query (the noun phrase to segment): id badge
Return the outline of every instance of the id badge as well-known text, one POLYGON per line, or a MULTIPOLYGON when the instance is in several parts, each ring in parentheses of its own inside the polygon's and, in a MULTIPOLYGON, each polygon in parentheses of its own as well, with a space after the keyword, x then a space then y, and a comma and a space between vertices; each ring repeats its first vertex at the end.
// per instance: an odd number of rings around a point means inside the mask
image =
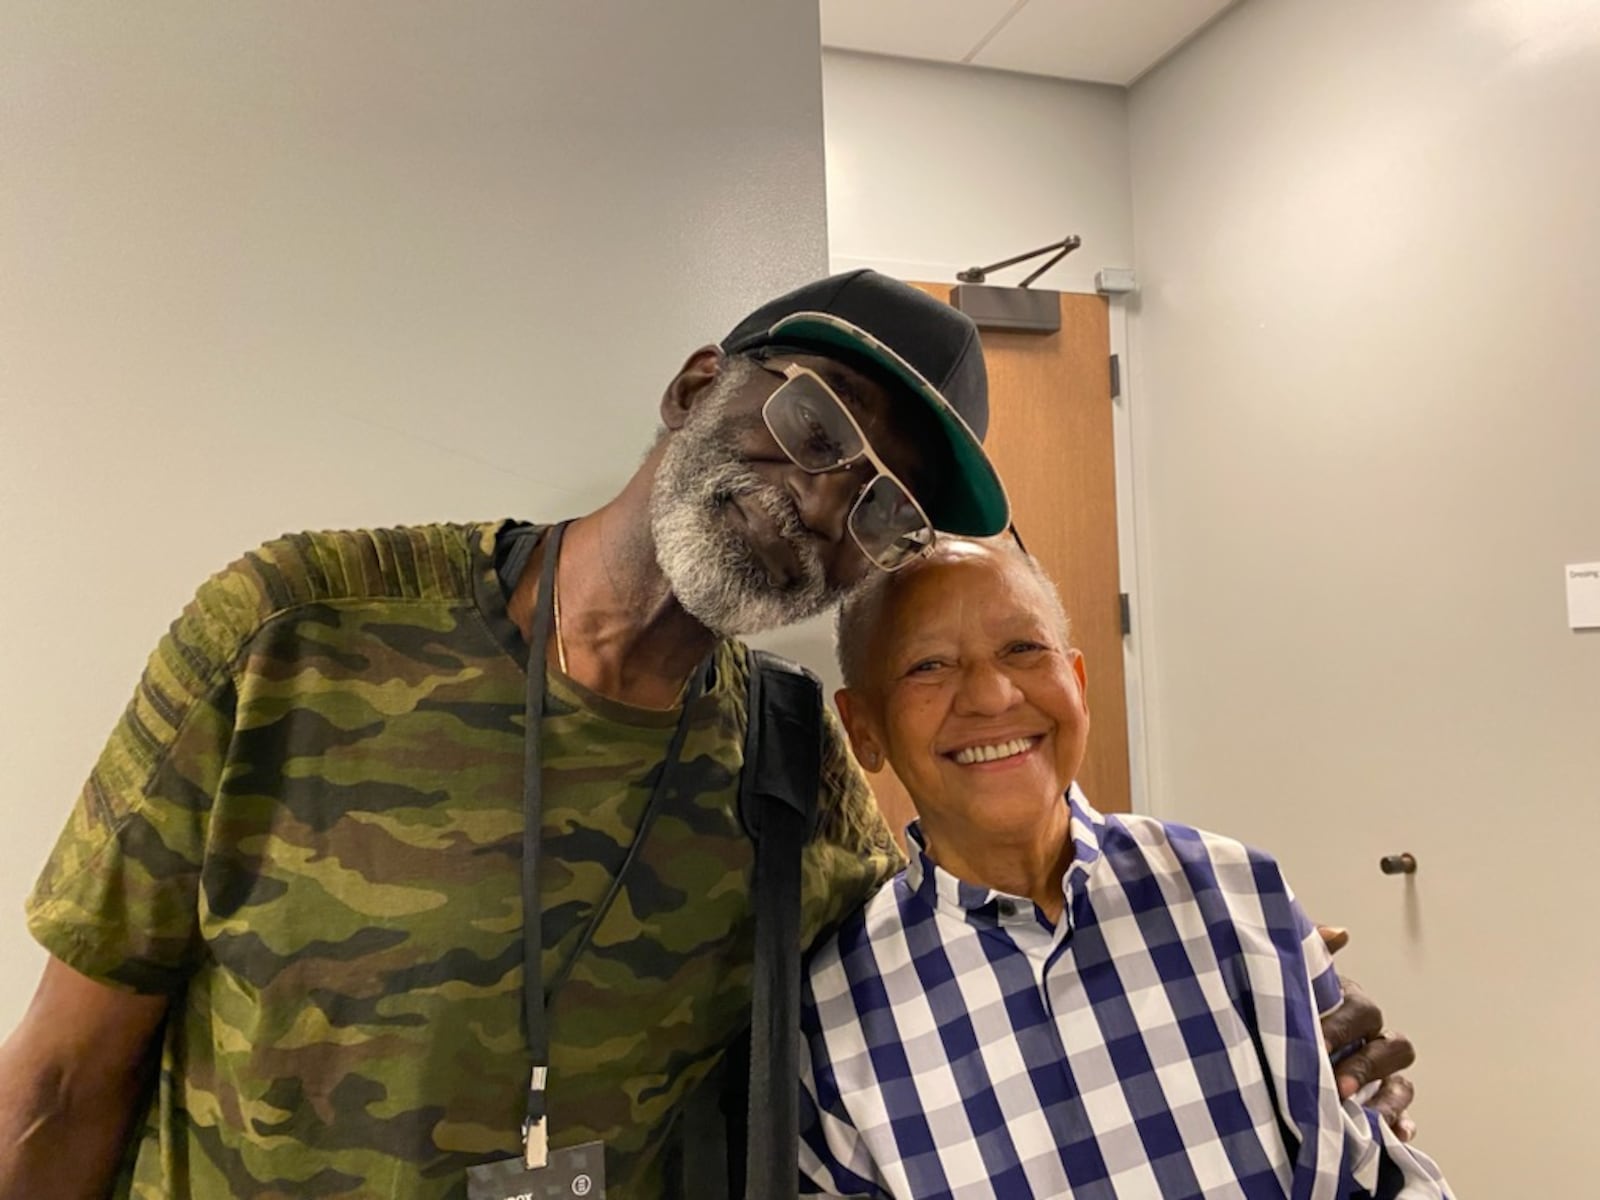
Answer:
POLYGON ((597 1140, 576 1146, 550 1151, 547 1166, 528 1171, 519 1157, 479 1165, 468 1170, 468 1200, 604 1200, 604 1144, 597 1140))

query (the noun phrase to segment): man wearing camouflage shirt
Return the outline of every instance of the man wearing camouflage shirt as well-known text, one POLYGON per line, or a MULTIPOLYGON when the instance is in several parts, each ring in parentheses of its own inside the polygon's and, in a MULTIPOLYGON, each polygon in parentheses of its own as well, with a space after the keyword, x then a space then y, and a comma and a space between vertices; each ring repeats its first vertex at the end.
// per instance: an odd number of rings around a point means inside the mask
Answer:
MULTIPOLYGON (((528 1072, 522 1008, 522 857, 526 671, 541 571, 551 572, 542 751, 542 972, 549 989, 551 1145, 604 1141, 608 1196, 661 1196, 664 1144, 684 1095, 710 1071, 750 1015, 750 847, 735 809, 745 721, 746 651, 731 638, 822 612, 870 571, 918 553, 934 527, 981 536, 1005 528, 1005 497, 973 434, 988 418, 977 331, 954 310, 868 271, 813 283, 758 310, 722 342, 693 353, 661 399, 662 434, 619 496, 571 526, 548 565, 545 530, 516 523, 291 535, 257 549, 206 583, 155 652, 28 903, 29 928, 53 956, 27 1017, 0 1053, 0 1197, 427 1199, 465 1196, 468 1168, 519 1154, 528 1072), (860 444, 840 461, 811 460, 823 434, 849 428, 860 444), (658 815, 651 798, 680 725, 683 743, 658 815)), ((808 946, 901 865, 892 840, 829 717, 818 832, 803 854, 803 938, 808 946)), ((1410 1051, 1389 1040, 1355 1074, 1382 1076, 1410 1051)))

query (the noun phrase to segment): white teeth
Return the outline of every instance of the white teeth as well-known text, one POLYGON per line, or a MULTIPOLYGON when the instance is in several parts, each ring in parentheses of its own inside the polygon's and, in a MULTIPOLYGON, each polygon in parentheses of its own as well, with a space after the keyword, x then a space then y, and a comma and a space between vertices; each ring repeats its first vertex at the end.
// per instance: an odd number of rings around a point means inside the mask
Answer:
POLYGON ((1020 738, 1001 743, 971 747, 960 750, 952 756, 959 765, 971 765, 982 762, 990 762, 1019 755, 1031 748, 1035 739, 1029 738, 1020 738))

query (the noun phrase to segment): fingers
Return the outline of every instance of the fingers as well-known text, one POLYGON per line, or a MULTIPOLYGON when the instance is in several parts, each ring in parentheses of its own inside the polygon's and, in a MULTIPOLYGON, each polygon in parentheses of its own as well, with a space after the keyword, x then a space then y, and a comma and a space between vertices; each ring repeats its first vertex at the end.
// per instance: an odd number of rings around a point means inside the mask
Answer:
MULTIPOLYGON (((1402 1034, 1387 1034, 1370 1040, 1358 1050, 1336 1064, 1334 1069, 1341 1098, 1348 1098, 1373 1081, 1383 1081, 1386 1086, 1398 1077, 1397 1073, 1412 1065, 1416 1057, 1413 1045, 1402 1034)), ((1403 1081, 1405 1090, 1405 1104, 1411 1100, 1411 1084, 1403 1081)), ((1396 1115, 1403 1115, 1404 1103, 1396 1115)))
POLYGON ((1339 981, 1343 994, 1343 1003, 1322 1018, 1321 1025, 1326 1046, 1330 1053, 1377 1037, 1382 1033, 1383 1021, 1381 1010, 1354 981, 1341 977, 1339 981))
POLYGON ((1414 1097, 1414 1088, 1410 1081, 1401 1075, 1391 1075, 1368 1104, 1403 1142, 1409 1142, 1415 1137, 1416 1125, 1406 1113, 1414 1097))
POLYGON ((1319 925, 1317 930, 1330 954, 1336 954, 1348 944, 1350 937, 1348 930, 1342 927, 1319 925))
MULTIPOLYGON (((1341 1005, 1321 1019, 1323 1037, 1330 1054, 1350 1046, 1359 1047, 1334 1065, 1339 1096, 1346 1100, 1375 1082, 1378 1086, 1366 1105, 1373 1109, 1402 1142, 1410 1142, 1417 1128, 1406 1112, 1415 1097, 1412 1083, 1399 1073, 1416 1062, 1415 1048, 1405 1035, 1384 1031, 1382 1011, 1355 982, 1341 976, 1339 981, 1344 997, 1341 1005)), ((1338 927, 1317 927, 1331 954, 1348 942, 1348 932, 1338 927)))

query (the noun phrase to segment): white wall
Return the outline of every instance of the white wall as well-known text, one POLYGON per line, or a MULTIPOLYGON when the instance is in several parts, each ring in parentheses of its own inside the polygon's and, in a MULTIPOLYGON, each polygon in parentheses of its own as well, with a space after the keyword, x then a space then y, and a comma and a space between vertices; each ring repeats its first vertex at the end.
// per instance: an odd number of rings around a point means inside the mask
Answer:
POLYGON ((817 11, 811 1, 678 0, 671 7, 609 0, 477 3, 468 11, 411 0, 279 5, 72 5, 11 0, 0 13, 0 279, 0 658, 12 683, 1 690, 0 1034, 19 1016, 43 957, 25 935, 18 908, 149 651, 200 579, 248 546, 292 528, 576 513, 610 494, 648 445, 660 391, 692 348, 717 338, 757 301, 826 269, 817 11))
MULTIPOLYGON (((1126 96, 1120 88, 827 50, 823 58, 827 168, 828 231, 834 268, 869 265, 903 278, 953 283, 957 269, 994 262, 1077 233, 1084 245, 1040 280, 1040 285, 1068 291, 1092 291, 1097 268, 1129 265, 1133 247, 1129 183, 1126 96)), ((995 275, 996 283, 1013 283, 1042 261, 995 275)))
POLYGON ((1600 636, 1566 629, 1561 564, 1600 558, 1600 225, 1600 4, 1590 0, 1346 0, 1250 0, 1132 90, 1132 170, 1141 304, 1132 333, 1146 612, 1156 638, 1149 713, 1159 809, 1277 850, 1313 911, 1356 929, 1349 965, 1375 985, 1422 1050, 1420 1132, 1465 1195, 1589 1195, 1595 1174, 1589 1116, 1600 1051, 1594 1015, 1600 982, 1587 919, 1600 905, 1600 636), (1414 887, 1377 873, 1379 856, 1409 850, 1421 861, 1414 887))

